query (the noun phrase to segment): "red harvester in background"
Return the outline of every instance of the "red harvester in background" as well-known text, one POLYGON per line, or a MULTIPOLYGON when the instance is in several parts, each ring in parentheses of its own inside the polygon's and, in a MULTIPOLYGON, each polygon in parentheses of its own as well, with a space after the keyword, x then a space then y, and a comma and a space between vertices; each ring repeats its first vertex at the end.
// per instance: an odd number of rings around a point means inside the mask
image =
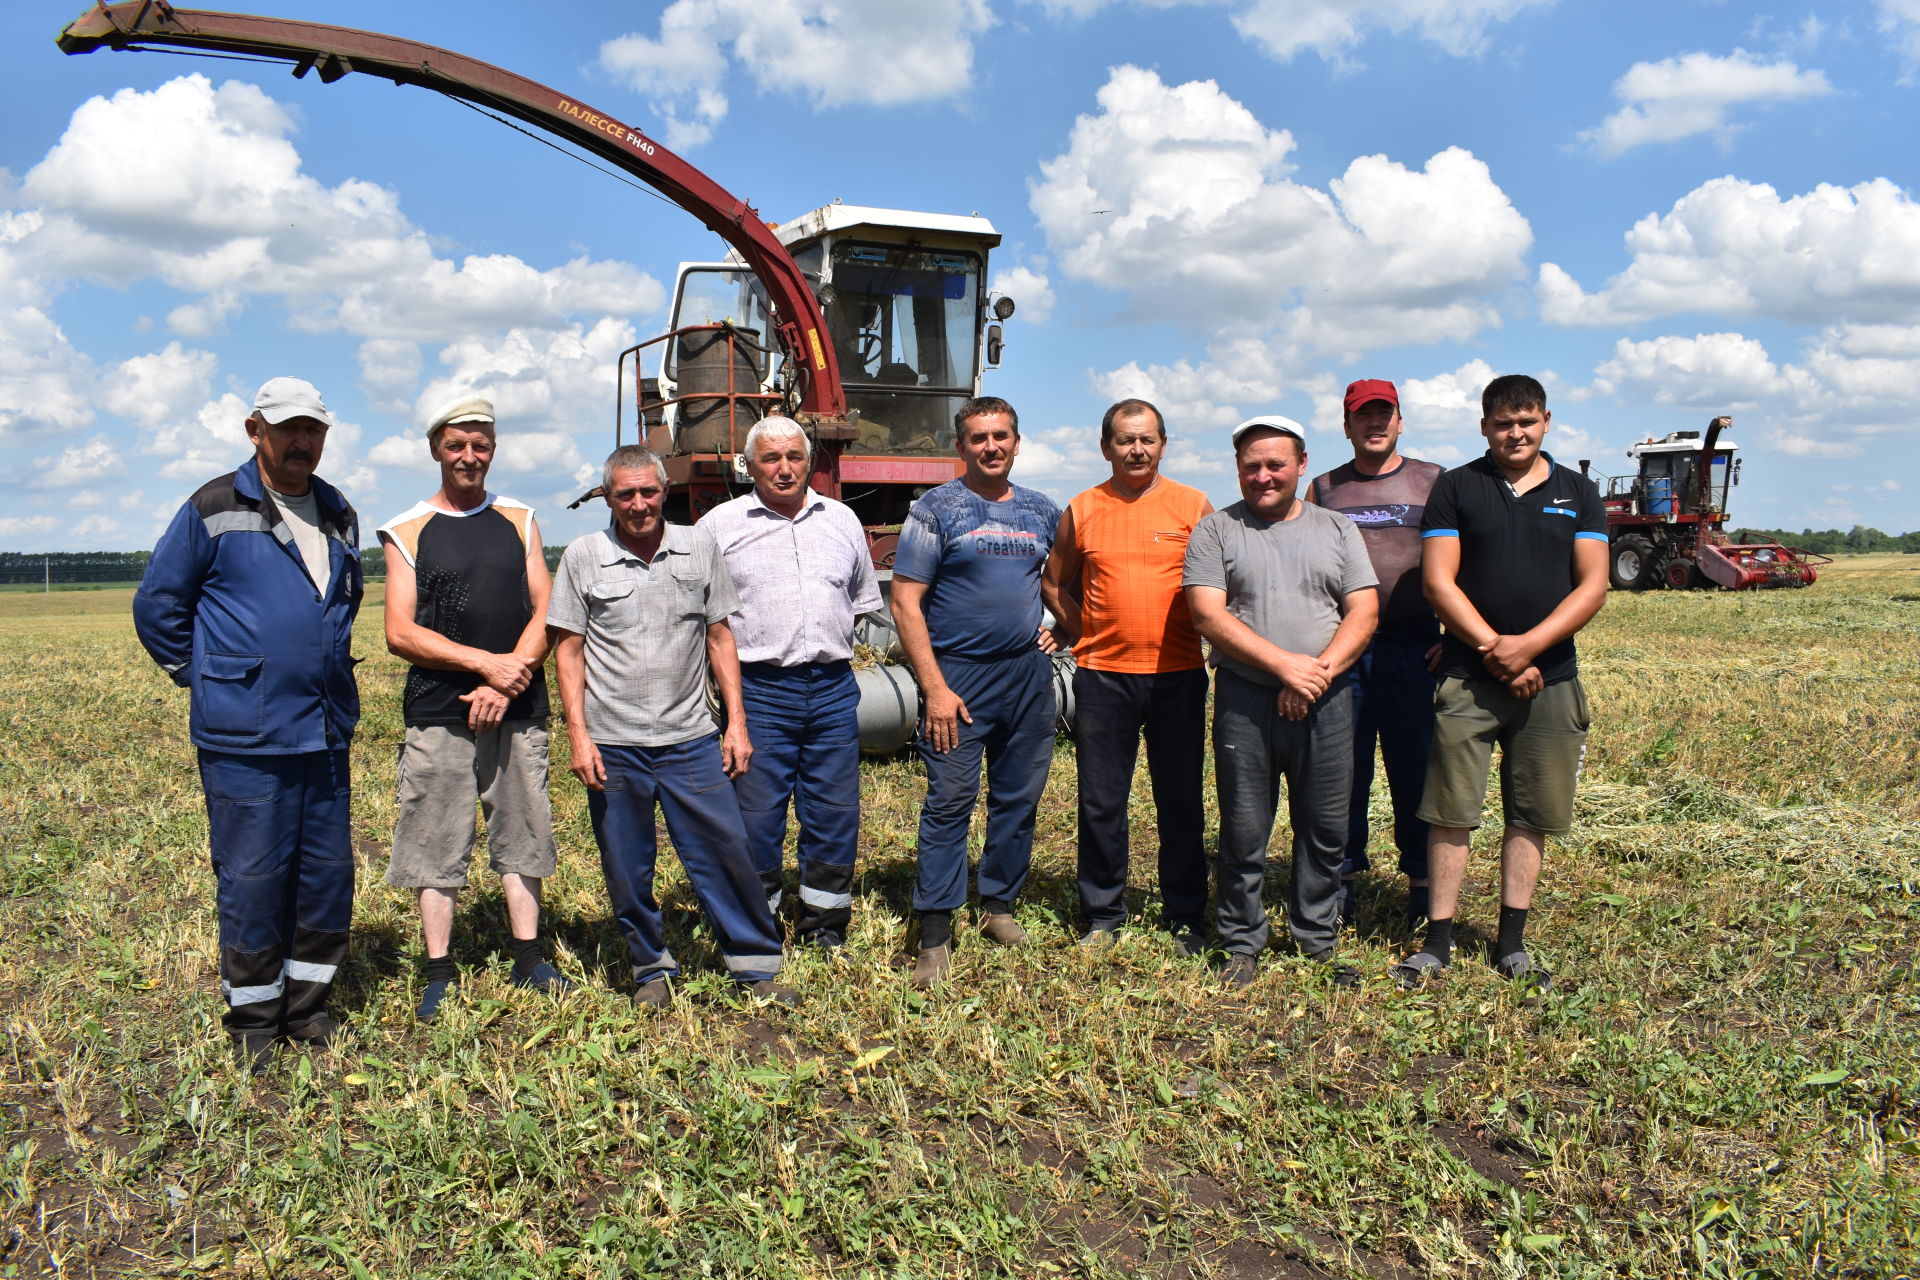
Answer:
MULTIPOLYGON (((1610 581, 1618 589, 1647 589, 1662 585, 1682 590, 1715 585, 1730 589, 1808 586, 1816 580, 1816 565, 1829 563, 1831 558, 1777 543, 1736 543, 1724 531, 1730 488, 1738 483, 1740 463, 1733 458, 1739 446, 1722 438, 1732 418, 1714 417, 1703 439, 1700 432, 1676 431, 1657 441, 1650 438, 1627 450, 1639 465, 1637 475, 1606 478, 1605 498, 1610 542, 1610 581)), ((1587 474, 1589 462, 1581 461, 1581 471, 1587 474)))

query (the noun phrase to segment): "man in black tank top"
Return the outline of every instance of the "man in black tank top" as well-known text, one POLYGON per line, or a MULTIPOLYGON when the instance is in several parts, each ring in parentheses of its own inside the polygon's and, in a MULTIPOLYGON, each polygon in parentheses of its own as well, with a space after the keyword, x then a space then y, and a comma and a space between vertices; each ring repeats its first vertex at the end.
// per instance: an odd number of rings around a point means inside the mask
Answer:
POLYGON ((509 915, 514 986, 559 993, 573 985, 543 959, 538 937, 541 882, 556 869, 547 784, 546 610, 551 582, 532 509, 484 488, 496 441, 492 404, 480 396, 464 396, 447 405, 428 427, 428 448, 441 470, 441 488, 378 530, 387 555, 386 633, 389 650, 411 662, 404 694, 405 743, 399 764, 399 804, 387 883, 418 892, 427 961, 418 1017, 429 1021, 458 977, 449 948, 456 890, 464 888, 475 839, 475 794, 485 814, 491 865, 500 875, 509 915))
POLYGON ((1353 459, 1314 479, 1307 494, 1313 503, 1347 516, 1359 527, 1380 586, 1380 624, 1367 649, 1349 670, 1354 722, 1354 766, 1340 904, 1343 922, 1351 923, 1357 915, 1356 874, 1369 869, 1369 811, 1376 740, 1388 780, 1400 869, 1409 883, 1403 919, 1408 930, 1428 914, 1427 824, 1417 817, 1431 742, 1439 624, 1423 593, 1421 578, 1421 523, 1427 499, 1443 469, 1441 465, 1405 456, 1398 449, 1403 423, 1396 388, 1389 380, 1367 379, 1349 384, 1344 401, 1344 430, 1353 450, 1353 459))

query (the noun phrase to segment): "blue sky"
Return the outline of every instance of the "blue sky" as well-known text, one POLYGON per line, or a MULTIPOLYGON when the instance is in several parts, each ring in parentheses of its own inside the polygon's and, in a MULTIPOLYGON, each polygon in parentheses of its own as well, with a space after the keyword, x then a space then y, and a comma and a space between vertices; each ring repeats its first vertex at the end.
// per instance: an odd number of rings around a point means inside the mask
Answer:
MULTIPOLYGON (((1026 443, 1014 477, 1064 498, 1101 476, 1096 421, 1110 400, 1137 393, 1162 404, 1172 432, 1168 472, 1231 499, 1227 429, 1246 415, 1277 409, 1308 424, 1315 471, 1342 460, 1337 395, 1353 377, 1391 377, 1402 389, 1409 452, 1455 464, 1478 452, 1476 393, 1493 374, 1531 371, 1550 387, 1555 455, 1623 473, 1627 444, 1731 412, 1745 461, 1733 522, 1759 526, 1920 528, 1920 230, 1913 120, 1920 90, 1920 0, 1864 0, 1807 7, 1477 0, 679 0, 669 5, 583 3, 536 24, 527 5, 249 0, 247 9, 386 31, 496 62, 648 131, 778 221, 832 201, 987 216, 1004 235, 993 275, 1019 302, 1004 365, 985 384, 1020 408, 1026 443)), ((0 550, 123 549, 148 545, 186 493, 243 459, 245 402, 265 378, 290 373, 316 381, 341 419, 321 471, 348 491, 370 528, 434 488, 419 429, 428 408, 454 389, 491 390, 503 415, 494 487, 536 505, 550 543, 594 528, 602 514, 565 511, 611 443, 613 354, 662 328, 675 264, 718 257, 723 246, 692 217, 434 94, 355 75, 329 86, 273 66, 141 52, 62 57, 52 41, 80 1, 14 0, 0 19, 0 495, 0 550)))

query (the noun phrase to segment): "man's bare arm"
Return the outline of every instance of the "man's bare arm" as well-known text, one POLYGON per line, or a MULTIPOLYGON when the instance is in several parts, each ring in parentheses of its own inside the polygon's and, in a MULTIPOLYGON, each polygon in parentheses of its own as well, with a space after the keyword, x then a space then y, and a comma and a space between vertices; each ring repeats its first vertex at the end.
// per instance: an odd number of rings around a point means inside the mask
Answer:
POLYGON ((453 641, 415 621, 417 586, 415 570, 390 537, 381 535, 386 551, 387 585, 383 619, 389 652, 426 669, 470 672, 480 677, 488 686, 510 697, 522 692, 530 681, 533 664, 517 653, 495 654, 453 641))
POLYGON ((1345 594, 1340 603, 1341 621, 1334 635, 1319 656, 1327 666, 1332 677, 1336 678, 1349 669, 1369 644, 1377 626, 1379 613, 1379 594, 1377 588, 1367 587, 1345 594))
POLYGON ((1422 538, 1422 580, 1425 597, 1449 633, 1475 649, 1480 649, 1497 639, 1497 633, 1485 621, 1458 585, 1460 562, 1460 540, 1456 537, 1437 536, 1422 538))
POLYGON ((1218 651, 1241 662, 1268 672, 1288 687, 1311 699, 1317 699, 1329 687, 1331 676, 1325 664, 1318 656, 1293 653, 1265 640, 1228 610, 1225 588, 1206 586, 1186 586, 1185 591, 1190 613, 1197 629, 1218 651))
POLYGON ((727 723, 722 740, 722 756, 723 770, 729 778, 737 778, 748 771, 752 751, 742 693, 741 675, 736 642, 728 620, 724 619, 708 624, 705 639, 708 662, 718 688, 727 723))
POLYGON ((525 564, 525 571, 531 610, 530 620, 515 644, 513 652, 536 668, 544 662, 549 649, 545 618, 552 591, 552 581, 541 542, 537 523, 530 515, 528 526, 528 546, 525 564))
POLYGON ((1574 587, 1544 620, 1520 636, 1500 636, 1483 649, 1484 662, 1495 675, 1512 681, 1532 665, 1541 653, 1576 634, 1605 604, 1608 586, 1608 544, 1596 538, 1576 538, 1573 550, 1574 587))
POLYGON ((569 742, 571 758, 570 770, 587 787, 594 790, 604 789, 605 772, 598 750, 591 738, 585 712, 585 691, 584 636, 559 628, 551 628, 550 632, 555 660, 557 681, 569 742))
POLYGON ((1075 543, 1073 515, 1070 508, 1061 515, 1051 553, 1044 570, 1041 585, 1043 602, 1055 618, 1054 630, 1061 640, 1070 645, 1080 638, 1082 630, 1082 583, 1083 559, 1075 543))
POLYGON ((937 752, 951 751, 958 743, 959 722, 972 723, 970 714, 963 701, 947 685, 933 650, 923 610, 927 584, 895 577, 892 589, 892 608, 896 626, 910 666, 921 688, 925 710, 927 741, 937 752))

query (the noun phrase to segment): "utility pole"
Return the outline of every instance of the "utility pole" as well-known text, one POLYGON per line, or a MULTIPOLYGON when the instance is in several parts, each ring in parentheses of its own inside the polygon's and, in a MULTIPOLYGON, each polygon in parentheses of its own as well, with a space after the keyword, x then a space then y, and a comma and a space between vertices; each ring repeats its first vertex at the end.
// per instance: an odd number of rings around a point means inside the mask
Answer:
POLYGON ((50 557, 43 553, 43 569, 44 579, 43 594, 50 594, 51 587, 50 576, 50 557))

